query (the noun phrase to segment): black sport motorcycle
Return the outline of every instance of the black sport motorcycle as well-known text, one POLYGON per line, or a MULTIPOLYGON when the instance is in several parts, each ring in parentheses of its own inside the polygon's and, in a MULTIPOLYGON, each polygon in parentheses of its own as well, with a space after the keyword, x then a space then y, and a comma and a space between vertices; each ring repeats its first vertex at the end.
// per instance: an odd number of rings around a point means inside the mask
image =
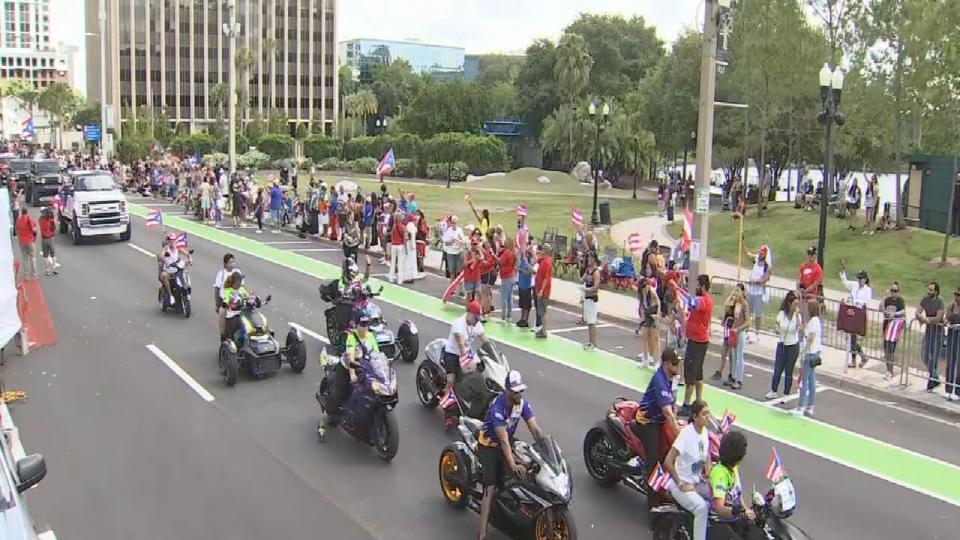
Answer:
MULTIPOLYGON (((559 446, 549 435, 532 445, 524 441, 515 441, 514 446, 515 458, 527 468, 527 474, 522 477, 511 477, 497 490, 491 513, 492 523, 502 530, 511 532, 515 538, 530 538, 538 540, 577 540, 576 528, 569 506, 572 499, 572 478, 559 446)), ((442 450, 439 463, 439 482, 444 497, 449 504, 457 509, 469 508, 478 514, 483 494, 481 484, 481 466, 478 459, 477 440, 483 422, 467 417, 461 417, 458 426, 462 440, 448 444, 442 450)))
POLYGON ((244 368, 252 377, 260 378, 279 370, 283 362, 289 363, 293 372, 299 374, 304 370, 306 363, 306 346, 303 336, 298 329, 291 327, 286 337, 283 347, 274 336, 274 331, 270 328, 266 317, 259 309, 271 301, 269 294, 263 302, 256 296, 252 296, 240 308, 241 328, 221 342, 218 358, 220 372, 227 386, 232 386, 236 383, 240 369, 244 368))

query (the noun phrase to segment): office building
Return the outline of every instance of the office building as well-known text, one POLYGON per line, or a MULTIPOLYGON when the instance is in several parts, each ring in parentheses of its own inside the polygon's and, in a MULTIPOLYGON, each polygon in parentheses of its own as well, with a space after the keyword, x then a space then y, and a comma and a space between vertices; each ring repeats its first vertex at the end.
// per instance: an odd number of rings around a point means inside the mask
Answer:
POLYGON ((23 79, 32 83, 37 89, 41 89, 53 83, 66 80, 66 59, 54 49, 50 36, 50 8, 48 0, 3 0, 3 7, 0 11, 0 80, 23 79))
MULTIPOLYGON (((108 125, 122 134, 122 124, 144 109, 163 111, 176 126, 194 131, 227 116, 226 105, 218 102, 228 84, 229 40, 223 29, 229 18, 227 0, 100 0, 106 2, 106 69, 101 69, 98 12, 98 0, 89 0, 86 7, 88 84, 87 93, 90 101, 98 101, 102 73, 107 75, 108 125)), ((336 0, 233 0, 240 29, 237 38, 237 57, 249 61, 246 69, 238 68, 237 89, 248 98, 238 106, 238 117, 243 124, 256 116, 266 117, 275 113, 287 114, 292 130, 297 124, 304 123, 331 131, 337 115, 336 0)))
POLYGON ((373 67, 378 64, 388 64, 397 59, 403 59, 409 63, 415 73, 429 75, 437 80, 447 80, 463 78, 465 52, 464 48, 428 44, 412 41, 395 41, 372 39, 354 39, 339 43, 339 60, 342 65, 349 65, 353 71, 354 77, 362 82, 371 82, 373 67))

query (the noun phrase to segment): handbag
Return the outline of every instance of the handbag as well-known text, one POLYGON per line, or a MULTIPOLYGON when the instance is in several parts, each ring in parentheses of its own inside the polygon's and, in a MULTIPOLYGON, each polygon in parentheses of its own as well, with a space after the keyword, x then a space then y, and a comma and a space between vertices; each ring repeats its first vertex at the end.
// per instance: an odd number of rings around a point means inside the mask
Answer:
POLYGON ((841 301, 837 316, 837 329, 848 333, 857 335, 862 337, 866 335, 866 321, 867 317, 866 308, 853 305, 841 301))

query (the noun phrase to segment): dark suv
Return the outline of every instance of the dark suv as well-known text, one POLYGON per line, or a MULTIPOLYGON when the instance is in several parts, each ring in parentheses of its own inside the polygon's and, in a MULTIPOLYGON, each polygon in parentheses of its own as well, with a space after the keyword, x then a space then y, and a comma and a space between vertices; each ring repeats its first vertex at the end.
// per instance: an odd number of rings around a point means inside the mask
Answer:
POLYGON ((57 160, 36 160, 31 163, 30 175, 25 188, 25 196, 27 201, 34 206, 39 206, 42 197, 52 197, 59 191, 62 184, 61 169, 57 160))

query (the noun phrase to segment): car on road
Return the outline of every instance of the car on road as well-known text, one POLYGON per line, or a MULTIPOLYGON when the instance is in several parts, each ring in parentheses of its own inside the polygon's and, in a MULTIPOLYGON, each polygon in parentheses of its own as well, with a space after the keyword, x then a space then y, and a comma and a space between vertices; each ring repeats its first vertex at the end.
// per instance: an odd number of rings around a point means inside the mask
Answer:
POLYGON ((106 171, 72 171, 67 174, 65 189, 67 199, 60 205, 59 212, 60 233, 70 234, 74 244, 80 244, 86 237, 118 234, 121 241, 129 241, 131 237, 131 226, 126 197, 114 180, 112 174, 106 171))
POLYGON ((16 428, 12 424, 8 412, 3 411, 0 420, 2 427, 0 431, 0 538, 12 540, 55 540, 57 536, 51 531, 39 532, 28 510, 23 493, 40 482, 45 477, 47 470, 44 458, 39 454, 27 455, 18 459, 14 455, 22 453, 22 449, 16 453, 14 449, 20 447, 16 428))
POLYGON ((25 187, 24 185, 26 201, 33 206, 39 206, 42 198, 47 197, 52 197, 60 190, 63 180, 61 174, 61 170, 58 160, 44 159, 42 160, 35 160, 31 163, 30 171, 25 187))
POLYGON ((11 177, 15 180, 20 187, 25 185, 31 173, 31 168, 32 160, 28 159, 10 159, 7 164, 9 168, 11 177))

